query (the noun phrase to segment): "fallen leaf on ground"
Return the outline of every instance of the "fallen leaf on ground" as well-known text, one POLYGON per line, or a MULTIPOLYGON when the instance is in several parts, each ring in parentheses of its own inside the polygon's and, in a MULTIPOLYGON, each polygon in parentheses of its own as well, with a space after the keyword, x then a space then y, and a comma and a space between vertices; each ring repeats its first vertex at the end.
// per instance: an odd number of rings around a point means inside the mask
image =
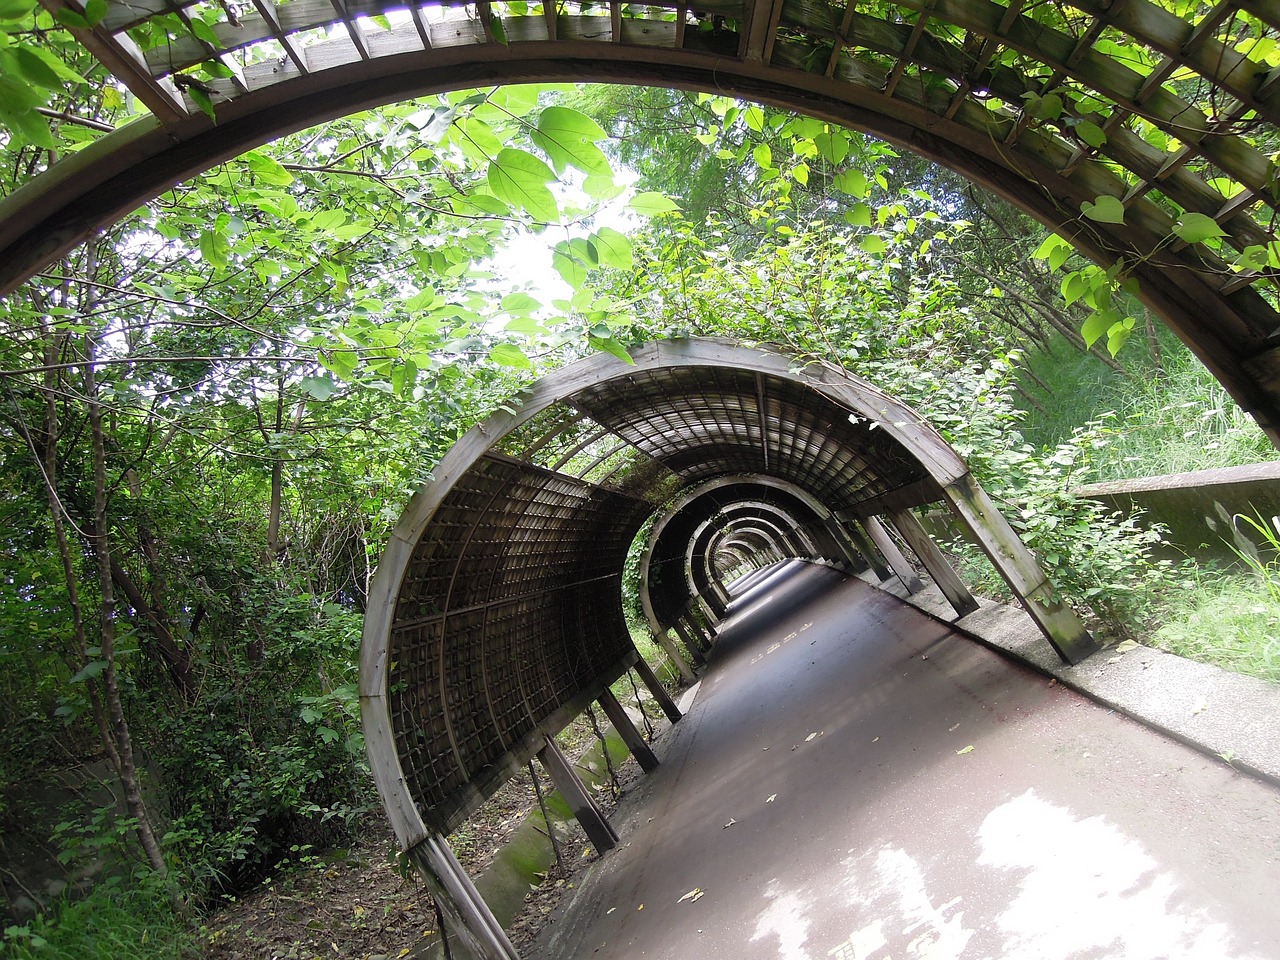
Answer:
POLYGON ((765 802, 767 803, 771 803, 775 801, 777 795, 776 793, 770 795, 765 802))
POLYGON ((974 745, 969 745, 957 751, 956 750, 957 755, 966 755, 974 750, 974 745))
POLYGON ((704 892, 701 888, 695 887, 683 896, 677 901, 678 903, 689 902, 695 902, 704 896, 704 892))
POLYGON ((733 825, 737 822, 735 818, 731 818, 728 822, 724 824, 724 828, 727 828, 733 825))
POLYGON ((817 732, 812 732, 805 738, 805 742, 809 742, 817 737, 817 732))

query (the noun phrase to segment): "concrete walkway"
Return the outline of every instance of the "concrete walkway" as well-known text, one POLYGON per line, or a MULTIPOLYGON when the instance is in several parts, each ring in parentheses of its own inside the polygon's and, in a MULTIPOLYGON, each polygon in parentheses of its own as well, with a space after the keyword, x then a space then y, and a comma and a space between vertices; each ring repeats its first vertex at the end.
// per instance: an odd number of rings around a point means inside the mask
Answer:
POLYGON ((547 958, 862 960, 993 958, 1097 960, 1280 958, 1280 791, 1141 726, 989 651, 881 591, 826 567, 790 564, 755 586, 728 621, 688 713, 656 747, 663 765, 625 798, 614 818, 624 843, 591 869, 577 894, 549 924, 532 956, 547 958))

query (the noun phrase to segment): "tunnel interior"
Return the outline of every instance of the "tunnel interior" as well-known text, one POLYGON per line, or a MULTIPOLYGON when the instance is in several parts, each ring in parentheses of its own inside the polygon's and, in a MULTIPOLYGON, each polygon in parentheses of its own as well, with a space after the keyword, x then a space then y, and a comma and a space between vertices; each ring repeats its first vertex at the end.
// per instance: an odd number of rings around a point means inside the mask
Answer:
POLYGON ((461 438, 409 504, 390 541, 373 585, 361 652, 361 702, 371 765, 399 840, 481 955, 505 956, 504 938, 447 848, 445 837, 534 756, 555 763, 553 736, 595 700, 610 711, 609 686, 631 668, 644 669, 624 612, 624 566, 634 538, 652 517, 639 583, 640 603, 654 637, 688 681, 704 663, 733 596, 733 583, 787 559, 803 559, 900 580, 909 591, 921 589, 920 579, 897 545, 906 543, 961 617, 978 606, 912 513, 926 504, 946 509, 987 554, 1062 659, 1075 663, 1097 647, 1074 614, 1055 599, 1043 571, 950 447, 913 410, 827 362, 803 364, 779 350, 701 339, 656 342, 632 350, 632 363, 601 354, 560 369, 461 438))

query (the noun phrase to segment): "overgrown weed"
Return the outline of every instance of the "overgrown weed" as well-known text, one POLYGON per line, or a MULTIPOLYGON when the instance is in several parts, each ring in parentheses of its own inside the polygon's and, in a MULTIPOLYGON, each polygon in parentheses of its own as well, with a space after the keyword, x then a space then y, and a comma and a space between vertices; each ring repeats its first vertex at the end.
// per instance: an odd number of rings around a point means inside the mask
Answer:
POLYGON ((165 881, 154 874, 149 874, 126 882, 120 878, 107 879, 83 897, 63 899, 25 924, 7 927, 0 942, 0 953, 12 960, 89 960, 184 960, 198 956, 195 940, 185 919, 174 910, 165 881))
POLYGON ((1150 638, 1151 644, 1170 653, 1274 682, 1280 682, 1280 601, 1270 593, 1257 574, 1201 573, 1192 585, 1193 589, 1179 593, 1173 607, 1167 611, 1165 622, 1150 638))

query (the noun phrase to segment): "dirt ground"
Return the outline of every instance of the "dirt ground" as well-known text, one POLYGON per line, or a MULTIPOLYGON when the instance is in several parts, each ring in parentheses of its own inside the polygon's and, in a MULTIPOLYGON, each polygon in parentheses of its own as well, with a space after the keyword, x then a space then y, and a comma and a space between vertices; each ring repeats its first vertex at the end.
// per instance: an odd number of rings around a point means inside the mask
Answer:
MULTIPOLYGON (((210 960, 315 960, 338 957, 360 960, 397 960, 414 957, 438 925, 433 902, 412 868, 400 866, 390 826, 378 816, 367 825, 359 842, 349 850, 319 853, 287 868, 257 890, 224 906, 205 920, 200 931, 202 955, 210 960)), ((449 839, 459 859, 472 878, 482 875, 508 836, 538 804, 530 776, 514 778, 449 839)), ((574 878, 598 858, 577 826, 568 842, 561 842, 564 867, 554 867, 528 896, 524 912, 514 920, 509 933, 517 949, 528 948, 562 895, 575 887, 574 878)), ((568 753, 578 755, 592 743, 590 729, 572 729, 568 753)), ((630 759, 618 772, 622 791, 640 771, 630 759)), ((600 804, 608 810, 617 800, 608 788, 599 794, 600 804)), ((540 780, 545 791, 553 789, 547 779, 540 780)))

